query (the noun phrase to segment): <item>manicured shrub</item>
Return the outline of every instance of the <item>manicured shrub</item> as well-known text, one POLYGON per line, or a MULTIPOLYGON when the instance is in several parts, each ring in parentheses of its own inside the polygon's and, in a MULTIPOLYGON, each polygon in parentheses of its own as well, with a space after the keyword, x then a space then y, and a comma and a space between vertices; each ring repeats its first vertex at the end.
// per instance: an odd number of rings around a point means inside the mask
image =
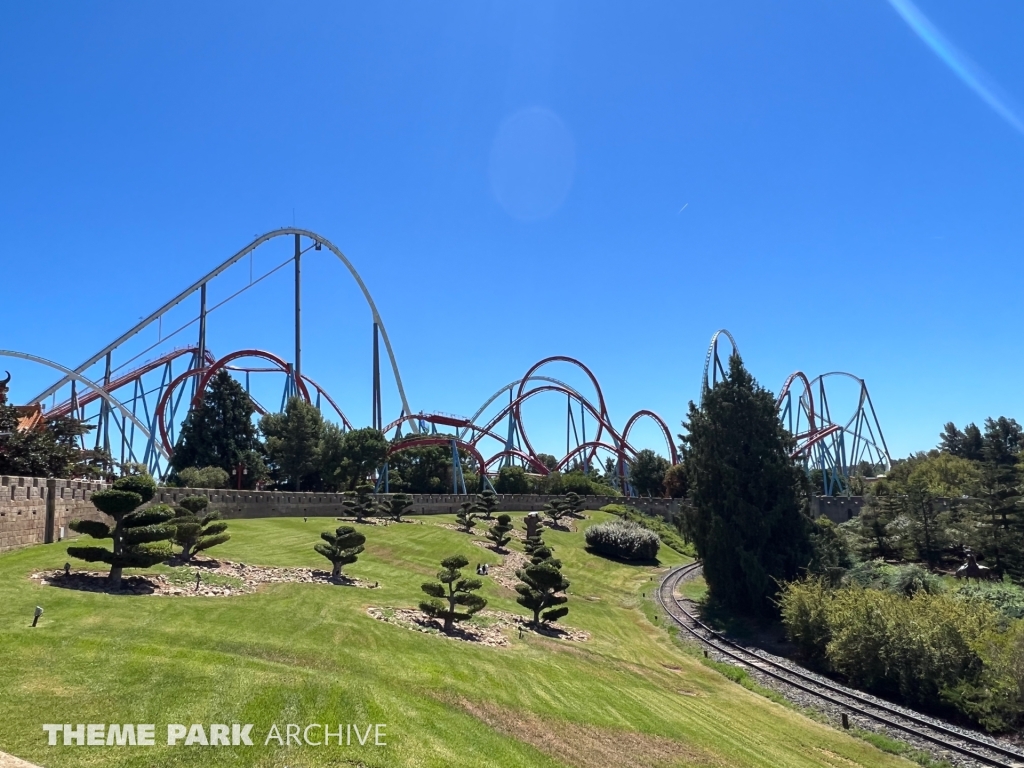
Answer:
POLYGON ((444 631, 449 632, 454 628, 454 622, 468 619, 486 606, 486 599, 473 593, 482 587, 482 582, 478 579, 464 579, 461 575, 461 569, 469 564, 469 560, 460 554, 445 559, 441 563, 442 570, 437 574, 438 582, 423 583, 420 588, 432 599, 420 603, 420 609, 429 616, 442 619, 444 623, 444 631))
POLYGON ((517 603, 532 611, 534 624, 553 622, 566 615, 569 610, 564 604, 569 599, 564 593, 570 585, 560 572, 561 562, 549 558, 533 562, 525 568, 516 572, 520 582, 515 588, 518 594, 517 603))
POLYGON ((477 516, 474 510, 474 503, 467 501, 461 504, 459 510, 456 514, 456 519, 459 526, 468 534, 477 524, 476 519, 477 516))
POLYGON ((474 505, 474 511, 482 515, 486 520, 491 520, 494 513, 499 505, 499 501, 495 492, 488 488, 477 495, 476 501, 474 505))
POLYGON ((662 543, 671 549, 687 556, 693 557, 695 553, 693 545, 686 542, 675 527, 664 520, 659 516, 646 514, 637 508, 621 504, 611 504, 601 507, 601 511, 609 512, 622 518, 636 523, 655 532, 660 538, 662 543))
POLYGON ((386 507, 388 516, 397 522, 401 522, 403 516, 414 503, 412 499, 405 493, 398 493, 393 495, 388 499, 386 507))
POLYGON ((489 538, 497 549, 503 550, 511 540, 511 532, 513 528, 510 515, 504 513, 499 515, 496 521, 486 533, 487 538, 489 538))
POLYGON ((90 499, 96 508, 115 520, 113 526, 97 521, 75 520, 70 523, 71 530, 99 539, 112 539, 112 549, 94 546, 70 546, 67 551, 70 556, 90 562, 104 562, 111 566, 108 579, 111 589, 120 589, 123 568, 148 568, 169 558, 171 554, 169 543, 175 532, 173 526, 168 524, 175 514, 168 505, 159 505, 140 511, 134 511, 154 495, 156 486, 152 478, 147 475, 135 475, 117 479, 111 489, 94 493, 90 499))
POLYGON ((586 530, 585 537, 589 549, 596 553, 610 556, 629 561, 650 561, 656 559, 660 544, 658 535, 638 524, 627 520, 617 520, 591 526, 586 530))
POLYGON ((320 534, 323 541, 314 545, 316 551, 332 562, 333 566, 331 578, 336 580, 342 578, 342 567, 357 561, 358 555, 364 551, 365 536, 351 526, 340 526, 332 533, 328 531, 320 534))
POLYGON ((180 500, 180 507, 175 510, 175 516, 171 523, 175 529, 174 542, 180 546, 182 551, 182 560, 189 562, 194 554, 226 542, 231 538, 226 531, 228 523, 222 519, 218 511, 205 512, 209 502, 206 496, 190 496, 180 500))

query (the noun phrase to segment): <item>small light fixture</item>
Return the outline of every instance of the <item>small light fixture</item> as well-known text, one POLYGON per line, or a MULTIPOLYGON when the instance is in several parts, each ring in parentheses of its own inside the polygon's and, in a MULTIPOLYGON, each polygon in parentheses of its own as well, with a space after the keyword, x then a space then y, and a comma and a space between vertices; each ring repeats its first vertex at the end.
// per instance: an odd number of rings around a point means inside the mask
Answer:
POLYGON ((38 621, 42 614, 43 614, 44 610, 41 606, 36 606, 34 612, 34 619, 33 617, 32 627, 36 627, 38 621))
POLYGON ((201 572, 197 570, 196 573, 196 578, 195 589, 197 592, 200 586, 201 578, 201 572))
POLYGON ((70 562, 66 562, 64 568, 64 572, 65 576, 69 576, 70 574, 71 566, 70 562))

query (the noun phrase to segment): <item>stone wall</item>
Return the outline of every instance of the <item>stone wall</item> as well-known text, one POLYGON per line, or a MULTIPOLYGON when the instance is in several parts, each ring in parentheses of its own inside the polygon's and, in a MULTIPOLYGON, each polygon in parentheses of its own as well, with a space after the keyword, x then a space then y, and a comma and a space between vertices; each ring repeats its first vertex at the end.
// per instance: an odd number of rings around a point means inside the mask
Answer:
POLYGON ((77 535, 67 527, 73 518, 111 521, 96 510, 89 499, 94 491, 104 489, 107 485, 96 482, 2 476, 0 480, 0 552, 27 545, 54 542, 64 537, 77 535))
MULTIPOLYGON (((106 488, 106 484, 94 482, 0 476, 0 552, 27 545, 53 542, 75 534, 67 526, 75 518, 111 521, 93 507, 89 499, 94 491, 106 488)), ((219 510, 226 519, 239 519, 269 517, 338 517, 347 513, 342 503, 345 495, 338 493, 297 493, 277 491, 234 491, 215 489, 193 489, 160 487, 151 503, 177 504, 182 498, 192 495, 206 495, 210 500, 212 509, 219 510)), ((582 497, 586 509, 595 510, 612 503, 627 503, 650 513, 666 517, 678 510, 678 500, 595 496, 582 497)), ((467 497, 451 494, 411 494, 414 503, 409 514, 453 514, 467 497)), ((552 497, 544 495, 510 495, 499 495, 499 511, 540 511, 552 497)))
MULTIPOLYGON (((213 489, 160 488, 152 503, 168 503, 173 505, 188 495, 206 495, 210 500, 212 509, 218 509, 226 519, 238 519, 268 517, 335 517, 347 514, 343 505, 344 493, 301 493, 274 491, 234 491, 213 489)), ((637 498, 629 499, 607 496, 584 496, 583 500, 585 509, 598 509, 611 503, 627 503, 642 510, 665 516, 678 510, 678 500, 637 498)), ((452 514, 469 497, 452 494, 409 494, 414 503, 409 514, 452 514)), ((552 497, 547 495, 526 495, 498 494, 498 511, 540 511, 552 497)))

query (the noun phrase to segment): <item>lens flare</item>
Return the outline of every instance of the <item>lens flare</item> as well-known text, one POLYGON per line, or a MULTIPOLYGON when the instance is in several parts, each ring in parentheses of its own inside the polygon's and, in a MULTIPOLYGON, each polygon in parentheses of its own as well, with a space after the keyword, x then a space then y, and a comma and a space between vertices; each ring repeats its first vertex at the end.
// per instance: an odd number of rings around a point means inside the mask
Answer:
POLYGON ((970 88, 987 104, 1020 133, 1024 135, 1024 119, 1006 94, 1002 93, 998 86, 990 80, 983 70, 946 38, 930 21, 911 0, 889 0, 890 4, 927 46, 970 88))

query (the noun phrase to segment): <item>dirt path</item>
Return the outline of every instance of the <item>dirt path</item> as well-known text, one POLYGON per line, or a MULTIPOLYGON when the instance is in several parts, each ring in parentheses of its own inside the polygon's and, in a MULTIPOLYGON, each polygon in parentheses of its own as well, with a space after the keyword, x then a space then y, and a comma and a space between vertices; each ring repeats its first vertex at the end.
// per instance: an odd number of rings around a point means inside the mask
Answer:
POLYGON ((6 753, 0 752, 0 768, 40 768, 40 767, 15 757, 6 753))

